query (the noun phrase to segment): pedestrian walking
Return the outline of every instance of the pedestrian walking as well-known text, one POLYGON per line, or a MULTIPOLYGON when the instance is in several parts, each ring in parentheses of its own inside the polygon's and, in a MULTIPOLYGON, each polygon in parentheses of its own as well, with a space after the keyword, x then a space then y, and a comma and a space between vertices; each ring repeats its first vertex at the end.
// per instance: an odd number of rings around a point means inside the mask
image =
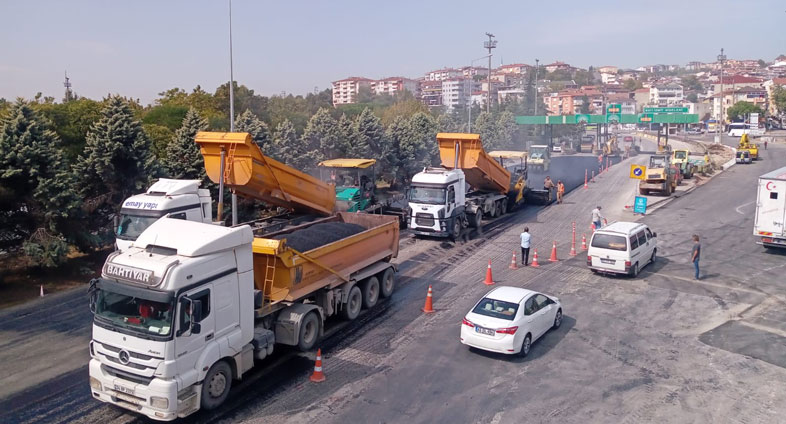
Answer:
POLYGON ((595 227, 595 229, 600 229, 602 225, 602 222, 604 218, 601 213, 602 206, 596 206, 596 208, 592 210, 591 215, 592 222, 595 227))
POLYGON ((563 197, 565 192, 565 187, 561 180, 558 180, 557 187, 557 196, 558 202, 560 205, 563 201, 563 197))
POLYGON ((700 240, 699 236, 694 234, 692 237, 694 244, 692 250, 691 256, 691 260, 694 266, 695 272, 694 276, 694 280, 700 280, 700 271, 699 264, 701 251, 701 247, 700 240))
POLYGON ((544 181, 544 190, 548 191, 548 198, 549 202, 551 201, 552 197, 551 198, 553 187, 554 189, 554 184, 550 177, 551 176, 547 176, 544 181))
POLYGON ((530 246, 531 236, 528 227, 524 227, 524 232, 520 234, 521 256, 523 266, 528 266, 528 262, 530 246))
POLYGON ((765 150, 767 150, 768 142, 766 139, 764 142, 764 146, 765 150))

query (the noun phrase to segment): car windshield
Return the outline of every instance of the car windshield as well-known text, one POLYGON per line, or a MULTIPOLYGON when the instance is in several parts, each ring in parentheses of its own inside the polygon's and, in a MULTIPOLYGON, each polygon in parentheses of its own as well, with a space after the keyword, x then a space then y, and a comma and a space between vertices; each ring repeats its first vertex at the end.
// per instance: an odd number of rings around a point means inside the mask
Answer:
POLYGON ((173 303, 163 303, 117 293, 101 289, 97 294, 95 308, 95 314, 98 319, 116 326, 128 329, 139 333, 157 335, 170 335, 174 313, 173 303))
POLYGON ((435 188, 414 186, 410 188, 410 201, 414 203, 439 204, 445 204, 446 190, 443 188, 435 188))
POLYGON ((488 298, 483 298, 475 307, 472 312, 476 314, 483 315, 495 318, 507 320, 513 320, 519 307, 519 304, 488 298))
POLYGON ((592 239, 591 246, 593 247, 607 249, 611 250, 626 251, 627 249, 627 242, 625 237, 616 235, 605 234, 595 233, 592 239))
POLYGON ((121 214, 120 221, 120 225, 118 226, 116 235, 118 239, 135 241, 141 233, 156 221, 159 217, 142 216, 127 214, 121 214))

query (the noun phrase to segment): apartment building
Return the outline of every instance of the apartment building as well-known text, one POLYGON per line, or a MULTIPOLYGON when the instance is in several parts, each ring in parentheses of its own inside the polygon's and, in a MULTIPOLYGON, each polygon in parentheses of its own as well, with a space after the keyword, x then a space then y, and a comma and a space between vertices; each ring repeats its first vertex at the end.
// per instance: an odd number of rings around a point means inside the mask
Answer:
POLYGON ((570 115, 580 113, 585 101, 589 102, 589 113, 600 113, 604 101, 603 94, 598 90, 591 88, 590 89, 570 90, 564 90, 544 96, 544 102, 548 111, 547 115, 570 115))
POLYGON ((442 69, 436 70, 426 73, 424 79, 428 81, 440 81, 462 77, 463 73, 461 70, 452 68, 446 68, 442 69))
POLYGON ((349 78, 332 82, 332 95, 334 107, 343 104, 350 104, 356 102, 356 97, 360 89, 364 87, 371 89, 372 80, 367 78, 359 77, 349 77, 349 78))
POLYGON ((553 72, 557 70, 561 70, 570 71, 574 68, 573 67, 566 63, 559 61, 555 62, 544 66, 547 72, 553 72))
POLYGON ((649 104, 660 107, 665 107, 683 103, 684 96, 683 87, 677 84, 667 84, 665 85, 655 85, 650 88, 650 95, 649 104))
POLYGON ((746 86, 734 89, 727 89, 724 85, 724 92, 716 94, 711 97, 712 107, 712 116, 717 120, 721 113, 721 103, 722 101, 724 111, 723 114, 725 120, 727 115, 726 110, 738 102, 743 101, 756 105, 763 109, 766 109, 767 99, 767 92, 765 88, 759 87, 752 87, 746 86))
POLYGON ((474 80, 467 78, 452 78, 454 79, 442 80, 442 105, 446 107, 449 110, 466 107, 469 103, 473 91, 474 80))
POLYGON ((472 67, 468 66, 468 67, 461 68, 462 76, 465 77, 488 76, 488 68, 484 67, 472 67))
POLYGON ((386 94, 393 95, 398 92, 406 90, 417 96, 419 86, 418 81, 401 77, 391 77, 379 80, 372 81, 370 87, 377 94, 386 94))
MULTIPOLYGON (((731 75, 723 74, 723 90, 734 90, 738 88, 748 87, 753 88, 761 88, 764 80, 760 78, 751 77, 740 75, 731 75)), ((721 88, 720 80, 716 81, 712 85, 712 93, 718 93, 721 88)))
POLYGON ((420 82, 420 97, 423 104, 430 107, 437 107, 442 106, 442 81, 432 81, 424 80, 420 82))
POLYGON ((780 86, 786 89, 786 78, 774 78, 767 81, 762 84, 766 92, 768 101, 768 107, 767 112, 771 115, 776 115, 785 111, 779 111, 777 107, 772 99, 775 86, 780 86))
POLYGON ((514 74, 521 75, 526 74, 531 67, 530 65, 517 63, 517 64, 502 65, 494 71, 497 73, 508 74, 514 74))

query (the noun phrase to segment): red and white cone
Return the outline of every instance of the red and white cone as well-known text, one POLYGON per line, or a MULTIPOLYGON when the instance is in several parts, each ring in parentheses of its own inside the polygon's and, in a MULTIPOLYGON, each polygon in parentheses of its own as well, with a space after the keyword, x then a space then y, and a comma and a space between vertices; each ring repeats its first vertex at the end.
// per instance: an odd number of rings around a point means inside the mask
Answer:
POLYGON ((582 251, 586 251, 588 250, 586 242, 586 238, 585 234, 582 234, 582 242, 581 249, 582 251))
POLYGON ((553 262, 557 262, 558 261, 557 254, 556 241, 553 241, 553 245, 550 258, 549 257, 549 261, 553 262))
POLYGON ((425 313, 432 313, 436 311, 433 308, 433 300, 432 287, 430 284, 428 288, 427 297, 424 306, 421 310, 425 313))
POLYGON ((584 189, 588 189, 588 172, 586 168, 585 170, 585 174, 584 189))
POLYGON ((537 249, 534 249, 533 260, 531 264, 529 265, 532 267, 539 267, 537 249))
POLYGON ((518 269, 517 262, 516 251, 513 251, 513 253, 510 265, 509 264, 509 269, 516 270, 514 269, 518 269))
POLYGON ((485 279, 483 283, 486 285, 493 285, 494 283, 492 276, 491 264, 491 260, 489 258, 488 265, 485 279))
POLYGON ((44 297, 45 295, 43 287, 43 285, 40 285, 40 297, 44 297))
POLYGON ((315 382, 322 382, 326 379, 322 368, 322 364, 321 349, 318 349, 315 364, 314 371, 311 377, 310 376, 310 381, 315 382))
POLYGON ((571 248, 569 254, 571 256, 575 256, 577 255, 576 250, 576 233, 575 222, 573 222, 572 237, 571 248))

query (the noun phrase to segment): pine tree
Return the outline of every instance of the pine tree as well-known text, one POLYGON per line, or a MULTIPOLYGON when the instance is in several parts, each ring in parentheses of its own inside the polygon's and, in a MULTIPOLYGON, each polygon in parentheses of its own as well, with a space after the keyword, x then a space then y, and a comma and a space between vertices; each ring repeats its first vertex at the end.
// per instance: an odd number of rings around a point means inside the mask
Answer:
POLYGON ((249 132, 256 144, 265 152, 271 140, 270 132, 266 123, 262 121, 253 113, 247 109, 236 118, 234 127, 236 132, 249 132))
POLYGON ((293 125, 290 121, 285 119, 276 127, 273 137, 273 144, 274 148, 271 156, 275 159, 299 170, 304 171, 314 166, 316 162, 316 149, 309 149, 298 137, 295 129, 293 125))
POLYGON ((58 136, 46 127, 43 121, 27 103, 19 99, 11 108, 0 123, 0 213, 4 218, 0 226, 2 248, 18 246, 24 242, 26 251, 38 265, 57 266, 65 257, 68 246, 62 234, 68 229, 69 220, 78 212, 79 199, 75 191, 76 186, 66 164, 58 136))
POLYGON ((484 148, 487 152, 496 149, 497 145, 497 124, 493 115, 487 112, 481 112, 475 120, 473 127, 473 132, 479 134, 484 148))
POLYGON ((408 119, 398 115, 388 127, 385 134, 386 143, 385 148, 381 153, 386 164, 385 168, 394 176, 391 185, 396 185, 397 182, 408 177, 406 167, 407 161, 412 160, 413 156, 407 149, 408 140, 411 134, 411 130, 408 119))
POLYGON ((206 182, 206 171, 204 165, 204 161, 198 145, 194 140, 197 133, 208 129, 208 122, 194 108, 190 108, 182 122, 181 126, 175 133, 174 137, 167 147, 167 156, 165 161, 165 165, 169 173, 170 177, 178 179, 199 179, 206 182))
POLYGON ((374 115, 367 107, 356 117, 356 128, 358 140, 353 144, 353 156, 362 158, 372 157, 380 159, 383 148, 384 129, 379 118, 374 115))
POLYGON ((410 144, 414 152, 413 161, 409 164, 416 172, 425 167, 435 165, 438 157, 438 146, 436 142, 437 128, 436 120, 430 115, 419 111, 410 118, 410 131, 411 129, 410 144))
POLYGON ((325 108, 320 108, 309 120, 307 124, 302 137, 303 142, 308 152, 313 151, 317 152, 317 160, 336 158, 340 156, 342 150, 340 132, 337 121, 331 117, 329 111, 325 108))
POLYGON ((74 171, 81 182, 82 195, 87 199, 104 198, 112 210, 116 210, 124 198, 145 190, 153 178, 159 175, 160 168, 152 151, 151 144, 139 121, 135 120, 129 103, 121 96, 112 96, 106 100, 100 119, 93 124, 87 134, 84 152, 79 157, 74 167, 74 171))
POLYGON ((516 150, 524 150, 524 146, 516 146, 514 142, 514 138, 519 126, 515 123, 515 117, 511 111, 504 111, 498 115, 496 126, 497 127, 496 132, 497 144, 496 148, 510 148, 516 150))

